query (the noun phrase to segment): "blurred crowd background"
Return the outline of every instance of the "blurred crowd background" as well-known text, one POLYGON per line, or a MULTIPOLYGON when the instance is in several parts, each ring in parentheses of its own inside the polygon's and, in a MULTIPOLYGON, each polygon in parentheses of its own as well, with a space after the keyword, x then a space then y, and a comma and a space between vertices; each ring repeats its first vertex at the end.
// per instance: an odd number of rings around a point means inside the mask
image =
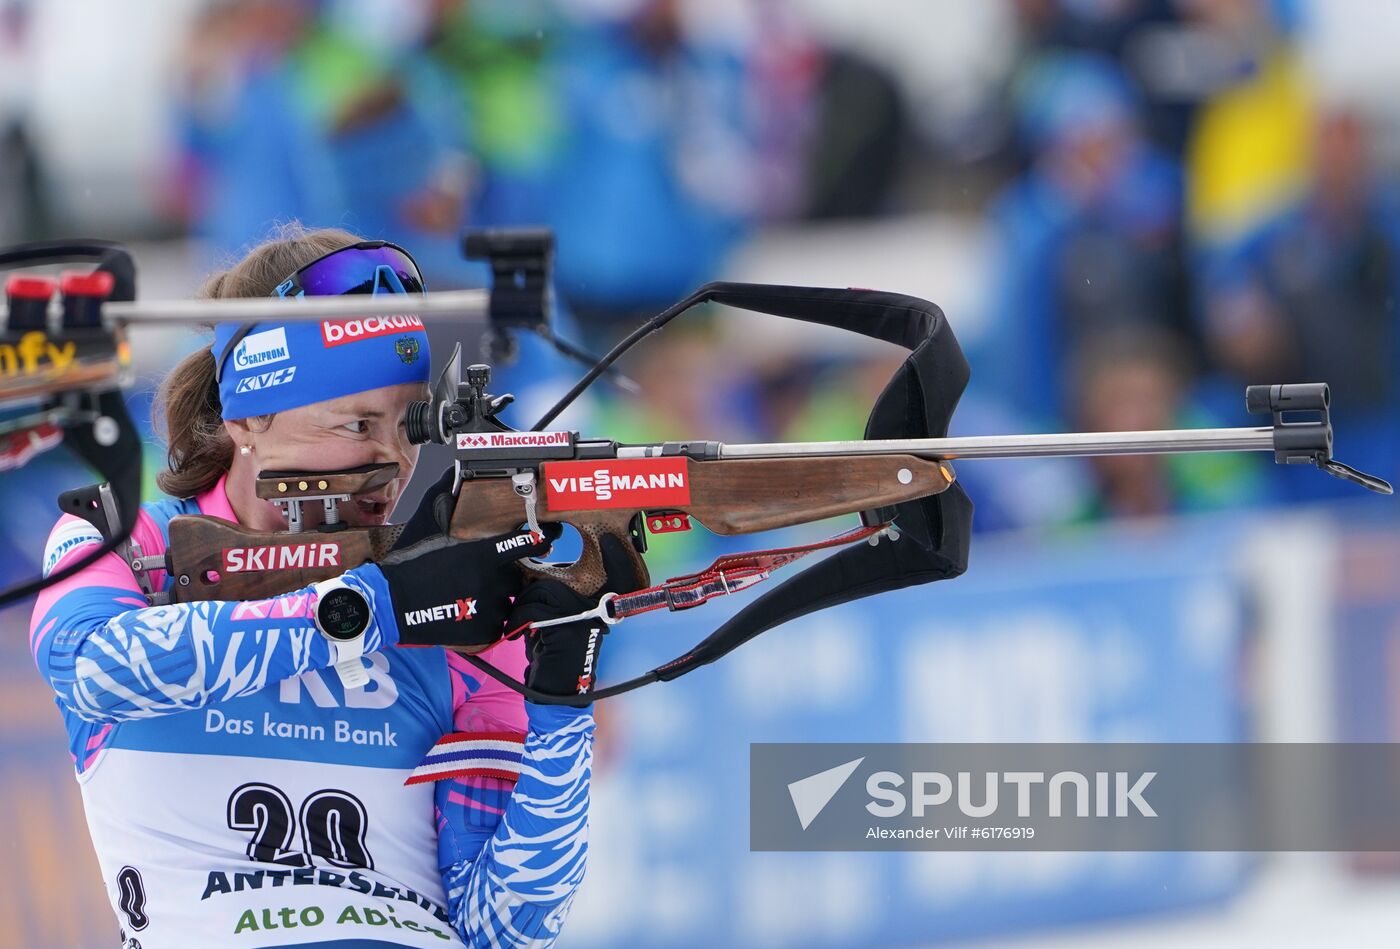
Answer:
MULTIPOLYGON (((83 234, 135 241, 148 295, 182 294, 284 221, 340 226, 410 247, 435 288, 480 285, 486 274, 458 254, 462 227, 544 225, 557 234, 557 289, 565 332, 597 350, 708 279, 863 286, 924 295, 944 307, 974 370, 953 434, 1252 425, 1242 398, 1247 383, 1326 381, 1332 386, 1339 458, 1390 480, 1400 480, 1400 194, 1399 10, 1384 0, 877 0, 182 0, 159 3, 0 0, 0 243, 83 234)), ((1057 590, 1080 589, 1163 649, 1140 658, 1167 677, 1186 631, 1216 623, 1232 644, 1206 679, 1182 678, 1154 712, 1083 712, 1091 724, 1034 738, 1397 738, 1400 612, 1392 578, 1400 558, 1391 508, 1324 474, 1279 467, 1268 456, 1198 455, 962 465, 988 555, 974 551, 974 571, 1035 573, 1020 592, 975 587, 946 608, 1044 603, 1057 590), (1196 573, 1103 580, 1126 558, 1146 556, 1143 532, 1196 573), (1300 631, 1260 672, 1256 641, 1280 634, 1260 617, 1300 631), (1202 731, 1180 719, 1186 694, 1221 713, 1202 731), (1015 558, 1026 549, 1069 565, 1047 576, 1015 558), (1172 594, 1148 617, 1137 582, 1172 594), (1255 569, 1293 556, 1293 573, 1255 569), (1258 607, 1276 593, 1296 611, 1258 607)), ((603 387, 570 424, 624 440, 702 437, 744 441, 856 437, 898 354, 715 311, 662 335, 625 364, 646 394, 638 400, 603 387)), ((950 933, 993 935, 1129 912, 1134 900, 1110 892, 1074 911, 976 913, 983 927, 937 917, 883 935, 906 943, 950 933)), ((533 346, 506 376, 532 406, 565 387, 578 369, 533 346)), ((1180 904, 1229 902, 1248 890, 1253 863, 1205 871, 1172 863, 1163 878, 1209 881, 1180 904)), ((943 703, 946 739, 1018 738, 1039 707, 986 731, 980 706, 943 703)), ((136 403, 197 339, 147 337, 136 403)), ((42 465, 6 478, 6 504, 47 504, 54 474, 42 465)), ((887 607, 911 629, 943 610, 941 589, 887 607)), ((16 571, 29 562, 44 515, 2 541, 16 571)), ((661 549, 658 570, 714 551, 691 536, 661 549)), ((1066 601, 1064 619, 1091 641, 1106 625, 1066 601)), ((862 944, 829 920, 803 944, 862 944)), ((1004 676, 1005 652, 959 667, 970 676, 1004 676)), ((920 738, 917 715, 889 735, 870 722, 856 737, 920 738)), ((675 763, 622 761, 616 765, 653 778, 675 763)), ((713 931, 691 920, 657 945, 713 931)), ((771 921, 764 945, 806 931, 771 921)), ((596 921, 591 931, 618 942, 639 936, 596 921)), ((671 746, 699 725, 666 718, 671 746)), ((992 890, 1024 911, 1026 894, 993 885, 992 890)), ((816 888, 849 882, 835 863, 816 888)), ((741 678, 766 659, 734 661, 741 678)), ((1025 669, 1033 691, 1050 672, 1025 669)))
MULTIPOLYGON (((1394 192, 1397 110, 1363 65, 1347 69, 1323 26, 1341 19, 1362 35, 1384 5, 1333 11, 1297 0, 1023 0, 973 5, 885 3, 865 15, 833 0, 414 0, 390 5, 369 0, 185 0, 148 11, 10 0, 0 5, 4 90, 0 103, 0 240, 85 232, 198 240, 204 270, 266 237, 278 221, 341 226, 408 245, 440 289, 483 279, 457 252, 461 227, 544 224, 558 235, 558 292, 584 338, 597 347, 706 280, 753 272, 752 262, 794 230, 833 233, 821 270, 839 281, 843 259, 886 254, 905 272, 956 267, 907 232, 871 250, 859 229, 840 247, 843 225, 916 219, 978 258, 954 300, 930 287, 964 340, 976 372, 962 429, 1025 431, 1242 424, 1246 383, 1327 380, 1335 390, 1340 441, 1351 462, 1390 477, 1400 471, 1395 300, 1400 213, 1394 192)), ((702 330, 664 341, 645 356, 667 379, 648 402, 618 410, 638 432, 762 439, 839 435, 889 369, 888 354, 823 350, 702 330)), ((978 528, 1048 527, 1107 518, 1339 496, 1344 486, 1275 471, 1262 459, 1118 459, 1083 464, 1030 502, 1015 480, 983 486, 978 528)))

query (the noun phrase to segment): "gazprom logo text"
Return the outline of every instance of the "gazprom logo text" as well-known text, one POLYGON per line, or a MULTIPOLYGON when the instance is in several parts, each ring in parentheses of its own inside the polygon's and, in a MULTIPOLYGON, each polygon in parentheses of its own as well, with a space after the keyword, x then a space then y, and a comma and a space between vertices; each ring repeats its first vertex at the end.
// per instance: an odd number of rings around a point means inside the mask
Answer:
POLYGON ((240 372, 289 359, 290 353, 286 339, 285 328, 280 327, 248 335, 239 344, 233 354, 233 363, 240 372))

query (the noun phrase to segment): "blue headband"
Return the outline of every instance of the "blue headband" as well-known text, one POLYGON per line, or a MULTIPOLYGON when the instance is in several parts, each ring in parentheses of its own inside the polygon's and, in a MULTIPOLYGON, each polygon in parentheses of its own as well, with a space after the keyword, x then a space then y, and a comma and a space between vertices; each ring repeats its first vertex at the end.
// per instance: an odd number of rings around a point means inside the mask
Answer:
POLYGON ((217 325, 213 347, 223 419, 232 420, 278 412, 351 394, 404 383, 423 383, 429 380, 430 356, 428 339, 421 319, 415 316, 370 316, 317 322, 260 323, 249 328, 230 323, 217 325))

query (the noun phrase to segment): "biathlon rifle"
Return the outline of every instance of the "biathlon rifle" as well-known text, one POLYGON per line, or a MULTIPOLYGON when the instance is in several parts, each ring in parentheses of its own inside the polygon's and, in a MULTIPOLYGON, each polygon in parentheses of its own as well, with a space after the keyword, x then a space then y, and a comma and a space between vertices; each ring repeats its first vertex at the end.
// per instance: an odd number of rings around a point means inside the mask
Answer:
MULTIPOLYGON (((512 429, 499 416, 512 397, 491 394, 489 365, 462 366, 458 345, 425 400, 411 405, 406 423, 413 442, 451 445, 456 458, 449 535, 468 541, 559 522, 574 526, 582 538, 582 553, 572 564, 523 563, 526 575, 552 577, 585 594, 596 595, 605 580, 600 540, 609 534, 621 539, 643 588, 628 594, 605 594, 586 616, 612 626, 631 616, 659 609, 682 610, 752 586, 811 551, 842 547, 770 590, 682 655, 640 676, 572 698, 539 694, 474 655, 492 645, 499 630, 461 651, 488 674, 539 703, 582 704, 678 676, 715 660, 767 629, 809 613, 886 591, 960 575, 967 563, 971 503, 956 480, 952 462, 964 459, 1267 450, 1282 464, 1309 464, 1379 493, 1391 494, 1390 484, 1334 460, 1328 386, 1322 383, 1248 387, 1245 404, 1251 413, 1269 416, 1270 424, 1247 428, 947 438, 948 424, 971 370, 940 308, 927 301, 894 293, 712 282, 645 323, 605 355, 529 430, 512 429), (700 440, 631 445, 551 427, 554 420, 630 348, 677 317, 706 301, 843 329, 904 347, 910 353, 877 399, 861 441, 731 444, 700 440), (797 525, 839 515, 859 515, 861 525, 822 543, 723 556, 705 570, 651 586, 645 563, 646 535, 702 526, 718 534, 743 534, 797 525)), ((206 515, 171 519, 167 555, 133 562, 134 569, 167 571, 171 600, 247 600, 285 593, 386 555, 397 542, 400 526, 350 527, 338 518, 338 505, 393 479, 397 466, 382 465, 337 472, 261 472, 257 496, 283 506, 291 530, 259 533, 206 515), (322 511, 314 527, 304 511, 309 503, 322 511)), ((435 313, 431 294, 420 297, 325 298, 180 304, 182 320, 317 319, 345 313, 435 313)))

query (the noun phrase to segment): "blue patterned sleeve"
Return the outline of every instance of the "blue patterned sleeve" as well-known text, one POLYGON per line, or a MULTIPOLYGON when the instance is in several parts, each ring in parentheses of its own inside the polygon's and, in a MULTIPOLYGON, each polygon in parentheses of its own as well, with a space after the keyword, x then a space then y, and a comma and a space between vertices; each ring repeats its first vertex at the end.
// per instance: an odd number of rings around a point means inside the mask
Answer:
POLYGON ((529 724, 518 779, 514 784, 500 780, 440 781, 437 790, 440 861, 452 922, 469 947, 549 947, 556 940, 585 870, 594 721, 591 710, 526 703, 529 724))
MULTIPOLYGON (((141 600, 123 586, 91 583, 69 588, 48 605, 42 600, 30 635, 34 658, 64 706, 89 722, 113 722, 182 712, 245 696, 286 678, 335 664, 334 648, 314 626, 315 593, 312 586, 261 601, 214 601, 140 607, 141 600)), ((367 595, 375 614, 364 643, 366 653, 398 642, 387 586, 377 566, 367 565, 348 571, 342 579, 367 595)))

